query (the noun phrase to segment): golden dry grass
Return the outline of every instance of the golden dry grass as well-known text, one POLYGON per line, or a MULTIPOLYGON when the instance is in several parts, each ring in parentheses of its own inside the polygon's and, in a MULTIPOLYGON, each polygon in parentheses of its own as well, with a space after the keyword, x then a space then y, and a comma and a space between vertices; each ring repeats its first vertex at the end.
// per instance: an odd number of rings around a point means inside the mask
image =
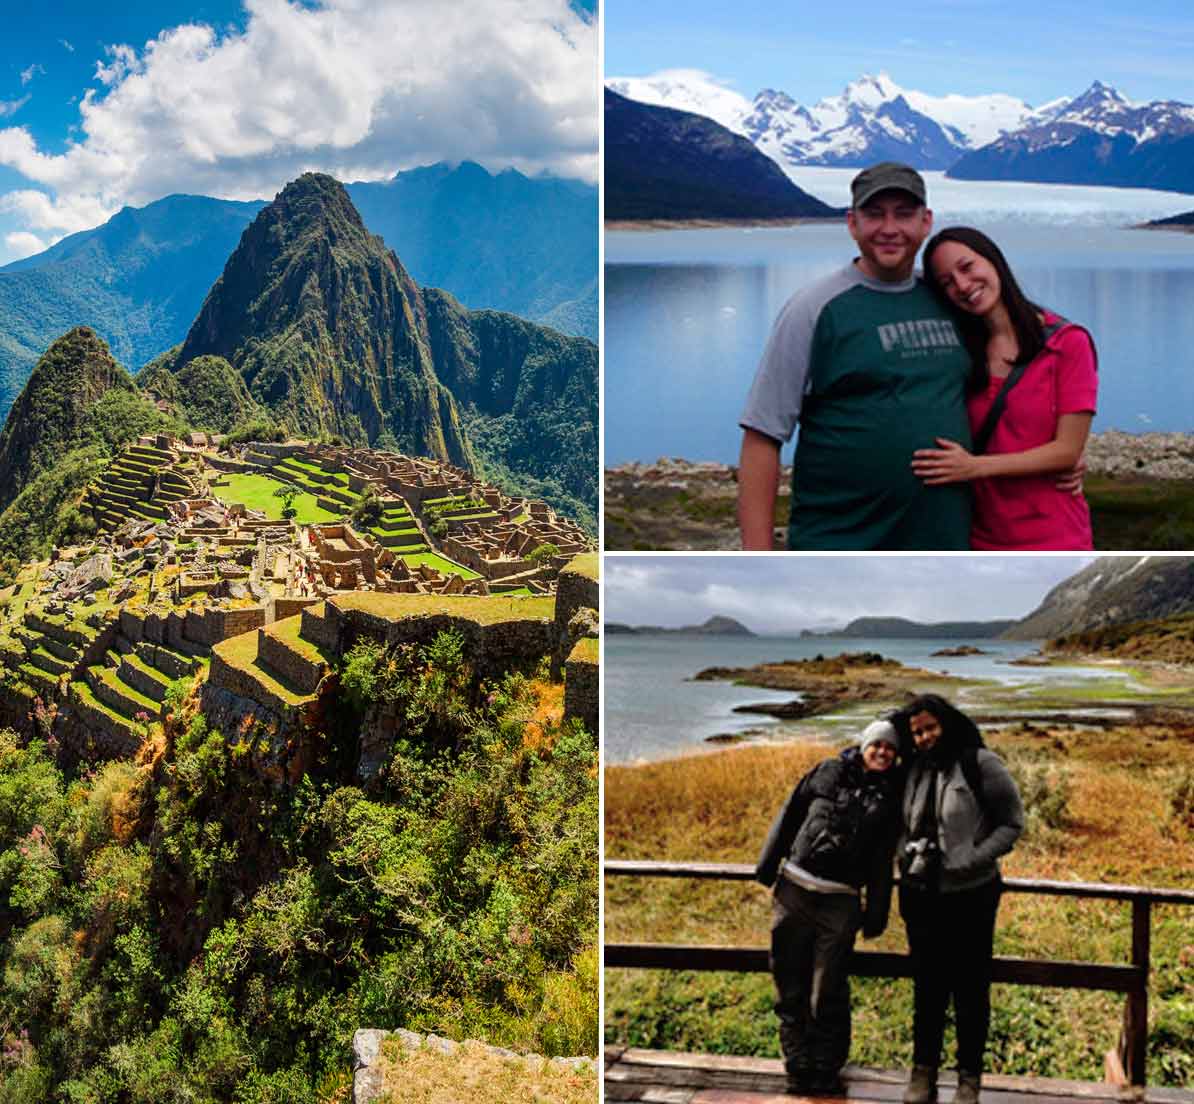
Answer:
POLYGON ((564 710, 564 686, 562 682, 558 683, 537 679, 531 685, 534 703, 533 710, 525 726, 523 741, 528 748, 535 750, 549 750, 554 738, 554 733, 563 720, 564 710))
POLYGON ((578 1070, 535 1057, 508 1058, 495 1055, 479 1043, 467 1042, 452 1054, 445 1054, 428 1046, 409 1050, 396 1040, 387 1040, 382 1047, 377 1066, 384 1074, 385 1093, 378 1099, 378 1104, 510 1104, 514 1101, 527 1104, 595 1104, 598 1097, 598 1082, 595 1065, 589 1063, 578 1070))
MULTIPOLYGON (((988 741, 1015 769, 1047 769, 1052 779, 1068 775, 1071 793, 1065 827, 1049 828, 1033 814, 1029 830, 1003 863, 1004 876, 1194 888, 1194 831, 1171 814, 1168 798, 1181 771, 1194 769, 1194 741, 1186 731, 1158 727, 1050 732, 1026 727, 986 733, 988 741)), ((822 746, 742 747, 637 767, 606 768, 606 851, 607 857, 753 863, 771 820, 797 779, 828 752, 822 746)), ((732 982, 714 974, 687 981, 650 971, 614 971, 606 983, 608 1039, 654 1045, 686 1044, 739 1053, 767 1053, 767 1026, 736 1043, 735 1028, 755 999, 766 1010, 768 981, 744 977, 732 982)), ((606 885, 605 936, 608 942, 668 942, 762 947, 769 943, 769 894, 754 883, 608 877, 606 885)), ((1123 998, 1101 993, 1069 993, 1013 987, 996 999, 1003 1015, 1044 1016, 1048 1038, 1029 1033, 1000 1043, 999 1067, 1068 1076, 1091 1074, 1118 1033, 1123 998)), ((995 953, 1019 957, 1114 963, 1128 963, 1131 946, 1130 908, 1125 903, 1078 900, 1007 892, 1000 907, 995 953)), ((1154 984, 1171 990, 1183 955, 1194 963, 1194 909, 1169 906, 1153 910, 1154 984)), ((857 1049, 864 1059, 891 1062, 892 1016, 899 1024, 907 1009, 875 1004, 873 994, 859 1004, 857 1049), (873 1033, 867 1026, 872 1012, 878 1016, 873 1033)), ((866 947, 900 952, 907 947, 895 904, 886 932, 866 947)), ((1154 1000, 1153 1014, 1172 1017, 1160 1000, 1154 1000)), ((901 1040, 910 1028, 906 1023, 894 1032, 901 1040)), ((1194 994, 1194 980, 1184 986, 1188 998, 1194 994)))

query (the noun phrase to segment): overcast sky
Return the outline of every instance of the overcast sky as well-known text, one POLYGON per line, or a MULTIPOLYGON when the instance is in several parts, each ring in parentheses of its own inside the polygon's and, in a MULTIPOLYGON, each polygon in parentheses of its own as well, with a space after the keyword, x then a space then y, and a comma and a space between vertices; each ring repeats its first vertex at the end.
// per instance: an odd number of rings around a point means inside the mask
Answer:
POLYGON ((1033 611, 1052 587, 1092 562, 1092 556, 1000 556, 975 554, 959 557, 841 556, 605 556, 603 599, 606 620, 636 625, 655 624, 671 627, 701 623, 713 615, 731 616, 758 633, 793 633, 805 628, 840 626, 859 616, 898 616, 918 621, 1020 618, 1033 611))
POLYGON ((1173 99, 1194 103, 1194 7, 1186 0, 1048 0, 857 0, 837 10, 824 3, 702 0, 610 0, 606 5, 606 73, 612 76, 643 76, 665 69, 696 68, 723 79, 749 98, 764 88, 783 90, 805 105, 839 93, 849 81, 884 69, 901 86, 935 95, 1005 92, 1037 105, 1062 96, 1077 96, 1097 78, 1137 100, 1173 99))
POLYGON ((403 169, 441 161, 476 160, 494 172, 508 167, 597 181, 598 33, 592 0, 152 0, 127 0, 119 6, 87 0, 57 0, 6 19, 0 46, 0 264, 40 251, 66 234, 97 226, 125 205, 140 206, 174 192, 266 200, 304 171, 321 169, 347 181, 385 178, 403 169))

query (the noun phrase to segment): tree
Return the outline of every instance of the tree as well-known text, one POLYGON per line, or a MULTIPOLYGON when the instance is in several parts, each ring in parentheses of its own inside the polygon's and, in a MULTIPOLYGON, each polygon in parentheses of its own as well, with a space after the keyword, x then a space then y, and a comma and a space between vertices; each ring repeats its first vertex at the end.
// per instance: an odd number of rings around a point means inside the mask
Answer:
POLYGON ((293 502, 299 493, 298 488, 292 485, 286 484, 282 484, 274 490, 274 496, 282 500, 283 508, 282 514, 284 518, 290 518, 294 516, 296 512, 293 506, 293 502))
POLYGON ((554 557, 560 554, 560 550, 558 546, 553 543, 546 542, 539 545, 528 554, 526 558, 528 562, 538 565, 544 564, 554 557))

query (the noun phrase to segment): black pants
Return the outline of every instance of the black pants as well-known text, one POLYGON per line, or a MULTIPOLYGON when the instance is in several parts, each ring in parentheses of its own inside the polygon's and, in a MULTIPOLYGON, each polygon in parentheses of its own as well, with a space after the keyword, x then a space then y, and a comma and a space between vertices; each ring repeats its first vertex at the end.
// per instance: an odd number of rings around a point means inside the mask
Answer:
POLYGON ((906 928, 914 975, 914 1064, 936 1067, 940 1064, 947 1005, 952 995, 955 1013, 958 1069, 981 1074, 990 1018, 990 993, 994 924, 1003 885, 998 878, 974 889, 948 893, 927 893, 900 886, 900 909, 906 928))
POLYGON ((845 1064, 849 1053, 851 1029, 848 961, 861 920, 860 900, 856 895, 815 893, 780 878, 776 885, 773 901, 770 963, 777 993, 775 1009, 780 1021, 780 1042, 788 1075, 802 1076, 814 1073, 837 1074, 845 1064))

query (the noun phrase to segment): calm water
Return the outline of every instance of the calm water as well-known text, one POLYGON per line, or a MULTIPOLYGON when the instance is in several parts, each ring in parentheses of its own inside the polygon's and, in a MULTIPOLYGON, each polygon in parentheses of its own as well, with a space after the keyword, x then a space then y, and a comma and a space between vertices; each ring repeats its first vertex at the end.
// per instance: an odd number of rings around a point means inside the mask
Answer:
MULTIPOLYGON (((836 224, 773 229, 606 233, 605 394, 605 460, 608 465, 672 455, 694 460, 736 461, 740 440, 737 418, 772 321, 792 291, 846 263, 854 253, 844 227, 836 224)), ((966 186, 930 178, 930 195, 942 195, 947 207, 937 209, 937 227, 959 222, 980 226, 1002 246, 1028 295, 1092 331, 1100 356, 1100 398, 1095 430, 1191 430, 1194 420, 1194 235, 1126 229, 1127 224, 1194 208, 1194 197, 1127 189, 1065 188, 1019 184, 966 186)), ((844 203, 851 170, 809 170, 797 183, 830 202, 844 203)))
POLYGON ((973 657, 932 657, 934 650, 958 645, 958 640, 912 640, 778 637, 718 638, 606 635, 602 668, 605 687, 603 733, 606 762, 615 763, 664 758, 703 748, 707 737, 777 725, 764 715, 732 713, 734 706, 765 701, 789 701, 798 695, 718 682, 689 682, 698 671, 711 666, 748 666, 762 662, 871 650, 910 665, 971 677, 995 679, 1011 685, 1052 681, 1070 682, 1115 676, 1110 670, 1075 668, 1027 668, 1008 666, 1008 661, 1035 652, 1037 645, 1031 642, 979 641, 977 645, 992 654, 973 657))

